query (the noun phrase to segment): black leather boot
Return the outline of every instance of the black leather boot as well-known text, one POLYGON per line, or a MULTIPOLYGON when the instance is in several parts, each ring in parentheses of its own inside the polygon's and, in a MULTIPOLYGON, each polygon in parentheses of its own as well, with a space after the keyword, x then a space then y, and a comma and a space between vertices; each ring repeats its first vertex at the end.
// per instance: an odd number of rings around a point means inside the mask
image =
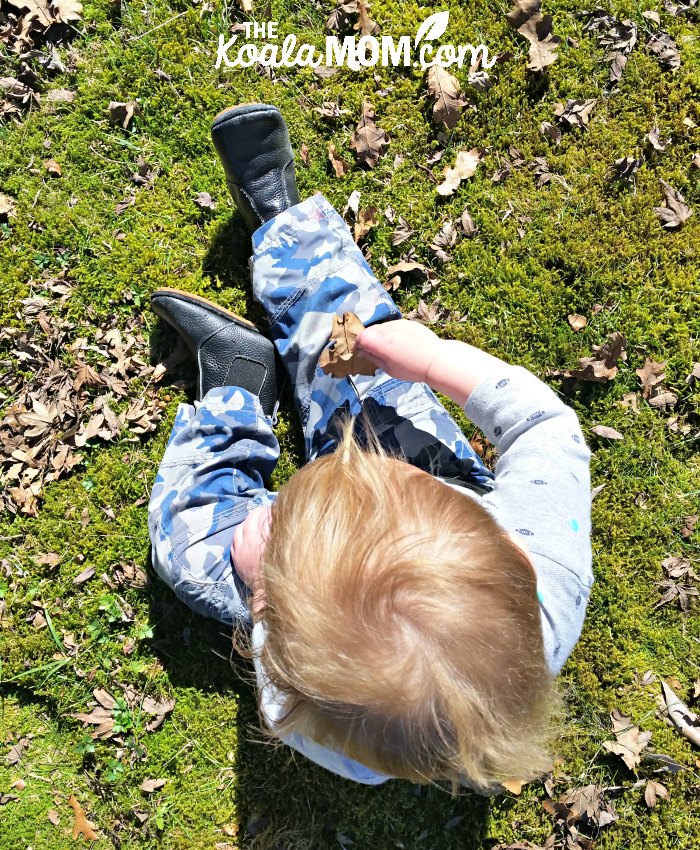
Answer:
POLYGON ((259 396, 265 416, 274 418, 277 409, 278 391, 276 372, 276 352, 273 343, 258 331, 254 324, 199 296, 169 288, 162 288, 154 292, 151 298, 152 309, 182 336, 197 363, 198 369, 197 399, 201 400, 211 388, 226 386, 239 386, 259 396))
POLYGON ((263 104, 246 104, 227 109, 218 114, 213 121, 211 131, 214 145, 223 165, 229 189, 250 230, 254 231, 267 221, 300 201, 295 179, 293 154, 286 125, 279 110, 274 106, 263 104))

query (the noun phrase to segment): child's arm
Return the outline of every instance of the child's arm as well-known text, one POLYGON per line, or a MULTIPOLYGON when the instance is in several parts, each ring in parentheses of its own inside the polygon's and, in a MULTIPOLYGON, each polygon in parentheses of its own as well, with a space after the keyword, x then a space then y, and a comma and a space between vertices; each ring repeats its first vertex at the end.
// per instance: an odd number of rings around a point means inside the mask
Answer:
POLYGON ((471 393, 487 374, 503 365, 503 361, 477 348, 457 340, 442 340, 426 326, 419 323, 401 319, 371 326, 360 333, 356 341, 356 349, 369 357, 384 371, 391 376, 402 380, 427 383, 434 389, 450 397, 463 406, 471 393))
POLYGON ((357 337, 361 350, 391 375, 406 380, 423 381, 459 402, 472 422, 479 427, 499 451, 493 490, 481 499, 481 504, 489 510, 503 528, 515 534, 526 545, 537 573, 546 653, 551 668, 556 671, 561 667, 579 636, 593 578, 591 569, 589 453, 575 412, 560 400, 551 389, 524 368, 508 364, 460 341, 441 340, 428 328, 402 319, 369 327, 357 337))

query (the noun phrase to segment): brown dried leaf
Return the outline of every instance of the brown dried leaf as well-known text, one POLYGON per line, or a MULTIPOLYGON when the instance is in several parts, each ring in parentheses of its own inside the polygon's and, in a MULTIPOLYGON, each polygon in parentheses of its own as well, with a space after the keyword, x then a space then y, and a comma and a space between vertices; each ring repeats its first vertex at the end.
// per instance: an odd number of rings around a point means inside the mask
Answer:
POLYGON ((362 36, 377 36, 381 31, 381 27, 369 15, 369 11, 370 5, 364 0, 357 0, 357 5, 358 19, 353 28, 354 30, 358 30, 362 36))
POLYGON ((409 276, 414 274, 424 276, 431 289, 438 285, 438 279, 436 273, 428 267, 418 262, 402 260, 397 263, 388 267, 386 271, 387 279, 387 283, 384 284, 384 288, 390 291, 397 289, 401 282, 401 276, 405 275, 409 276))
POLYGON ((565 122, 573 127, 585 127, 589 124, 590 117, 594 108, 597 103, 597 99, 590 99, 578 100, 568 99, 565 105, 559 103, 555 104, 554 111, 554 115, 559 118, 560 122, 565 122))
POLYGON ((698 521, 699 517, 698 515, 689 515, 684 517, 684 524, 680 531, 681 535, 685 540, 691 537, 694 531, 698 521))
POLYGON ((16 216, 16 200, 4 194, 0 193, 0 218, 8 219, 16 216))
POLYGON ((300 158, 303 164, 308 167, 309 165, 309 149, 306 143, 302 143, 300 151, 300 158))
POLYGON ((664 151, 671 142, 667 139, 662 141, 660 137, 660 131, 659 127, 654 127, 646 137, 653 148, 658 151, 664 151))
POLYGON ((662 799, 668 797, 668 790, 663 784, 650 780, 646 782, 644 797, 645 803, 650 809, 655 807, 659 799, 662 799))
POLYGON ((643 397, 647 399, 651 396, 653 388, 662 381, 665 376, 665 368, 668 361, 656 362, 647 357, 643 366, 635 370, 640 379, 643 397))
POLYGON ((363 112, 349 146, 355 151, 355 156, 358 163, 366 165, 372 169, 376 166, 380 157, 384 152, 389 143, 389 138, 386 132, 376 124, 374 108, 366 101, 363 105, 363 112))
POLYGON ((556 50, 561 41, 560 37, 553 35, 552 30, 552 15, 543 15, 540 10, 540 0, 516 0, 515 5, 505 17, 509 24, 530 42, 528 69, 537 71, 541 71, 556 61, 558 57, 556 50))
POLYGON ((390 238, 391 245, 395 247, 401 244, 412 236, 414 232, 405 218, 399 215, 398 222, 398 226, 392 234, 390 238))
POLYGON ((52 0, 51 4, 53 8, 56 18, 60 22, 67 23, 81 19, 83 10, 82 4, 76 0, 52 0))
POLYGON ((11 765, 17 764, 21 761, 24 750, 26 750, 29 745, 29 738, 25 737, 21 737, 10 749, 7 754, 6 757, 7 762, 11 765))
POLYGON ((369 358, 353 353, 356 339, 365 326, 353 312, 345 312, 342 317, 334 315, 330 339, 333 347, 324 349, 319 359, 319 365, 323 370, 325 374, 329 374, 336 378, 342 378, 352 375, 374 375, 377 367, 369 358))
POLYGON ((484 157, 485 151, 483 148, 474 148, 469 151, 459 151, 456 158, 455 164, 452 168, 448 167, 444 170, 445 179, 437 188, 438 194, 442 196, 449 196, 453 194, 459 186, 462 181, 468 179, 474 175, 478 166, 484 157))
POLYGON ((52 177, 60 177, 62 174, 61 166, 55 159, 49 159, 43 162, 44 167, 52 177))
POLYGON ((579 363, 580 368, 565 373, 566 376, 594 382, 604 383, 615 378, 618 370, 617 363, 620 358, 626 359, 625 350, 627 341, 620 332, 615 332, 608 335, 608 340, 602 347, 594 346, 595 356, 580 358, 579 363))
POLYGON ((138 107, 137 103, 132 101, 126 102, 120 102, 110 101, 108 108, 112 123, 121 125, 122 129, 127 129, 134 115, 138 114, 138 107))
POLYGON ((166 784, 167 780, 165 779, 145 779, 139 787, 142 792, 149 794, 162 787, 166 784))
POLYGON ((569 314, 567 318, 569 324, 574 331, 579 331, 586 327, 587 323, 587 318, 580 314, 575 313, 573 314, 569 314))
POLYGON ((555 146, 561 142, 562 135, 560 129, 550 122, 542 122, 540 125, 540 133, 549 138, 554 142, 555 146))
POLYGON ((349 172, 352 166, 338 155, 335 145, 333 143, 329 143, 328 153, 328 157, 334 171, 336 177, 342 177, 349 172))
POLYGON ((432 117, 435 123, 439 124, 443 123, 450 129, 454 128, 458 122, 463 108, 468 102, 461 93, 458 80, 444 68, 436 63, 428 67, 426 80, 428 92, 435 100, 432 113, 432 117))
POLYGON ((377 225, 377 220, 378 210, 376 206, 371 206, 364 209, 359 209, 354 228, 354 239, 357 244, 368 235, 372 227, 377 225))
POLYGON ((610 752, 620 756, 628 768, 633 771, 640 764, 642 751, 647 747, 652 736, 652 732, 641 732, 639 727, 632 725, 630 718, 622 714, 618 709, 614 709, 610 716, 616 741, 603 741, 603 747, 610 752))
POLYGON ((665 206, 652 208, 662 223, 663 227, 668 230, 679 228, 689 219, 693 212, 691 208, 686 204, 682 195, 665 181, 660 180, 663 189, 665 206))
POLYGON ((209 192, 199 192, 194 199, 194 204, 203 209, 213 211, 216 209, 217 205, 213 200, 209 192))
POLYGON ((654 55, 662 66, 670 70, 677 70, 681 65, 681 57, 676 42, 667 32, 659 30, 659 31, 651 35, 646 45, 647 51, 654 55))
POLYGON ((82 835, 88 841, 94 841, 99 839, 99 835, 94 830, 93 826, 87 818, 85 812, 80 805, 75 796, 71 795, 68 800, 68 805, 74 810, 75 819, 72 836, 75 841, 82 835))

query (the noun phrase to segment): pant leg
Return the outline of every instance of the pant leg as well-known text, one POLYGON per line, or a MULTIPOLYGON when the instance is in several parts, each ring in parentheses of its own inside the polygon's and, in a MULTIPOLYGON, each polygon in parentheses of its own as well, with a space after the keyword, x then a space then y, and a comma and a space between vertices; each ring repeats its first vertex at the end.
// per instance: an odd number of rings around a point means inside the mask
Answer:
POLYGON ((401 318, 400 310, 373 274, 343 220, 323 196, 315 195, 264 224, 253 235, 252 275, 254 296, 266 309, 273 339, 290 375, 304 431, 307 461, 334 450, 338 440, 333 417, 341 411, 368 416, 387 449, 401 449, 408 461, 434 474, 464 478, 488 485, 493 477, 472 449, 463 433, 426 384, 398 381, 380 370, 375 375, 338 379, 325 375, 317 364, 321 351, 328 345, 333 315, 352 310, 366 326, 379 322, 401 318))
POLYGON ((250 617, 246 601, 247 590, 236 574, 230 553, 234 527, 255 507, 272 503, 277 496, 264 487, 279 458, 279 444, 256 396, 240 387, 213 388, 200 403, 179 405, 173 429, 152 490, 149 506, 149 529, 152 545, 152 562, 157 573, 189 607, 198 613, 231 625, 241 622, 250 625, 250 617))

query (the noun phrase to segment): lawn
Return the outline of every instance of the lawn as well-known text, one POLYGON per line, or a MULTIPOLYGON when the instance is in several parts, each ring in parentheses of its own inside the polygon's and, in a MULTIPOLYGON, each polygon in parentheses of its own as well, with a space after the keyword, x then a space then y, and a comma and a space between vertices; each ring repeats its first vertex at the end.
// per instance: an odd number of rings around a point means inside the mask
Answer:
MULTIPOLYGON (((449 69, 465 97, 451 128, 437 120, 423 69, 379 67, 319 74, 308 68, 215 68, 218 37, 247 15, 221 2, 90 0, 80 12, 61 0, 66 25, 53 27, 54 59, 38 28, 34 53, 21 62, 7 17, 0 17, 0 76, 18 78, 29 94, 9 84, 0 124, 0 465, 0 847, 63 850, 87 841, 72 838, 76 813, 86 812, 96 831, 95 848, 346 848, 350 850, 563 847, 632 850, 695 847, 700 807, 700 751, 657 712, 662 680, 692 707, 700 695, 700 628, 695 571, 700 567, 700 293, 700 6, 612 3, 597 22, 571 2, 546 2, 559 43, 556 60, 540 71, 528 69, 528 42, 505 20, 509 5, 488 0, 462 5, 375 0, 368 13, 386 35, 413 35, 428 15, 450 8, 443 43, 485 45, 500 58, 485 84, 466 67, 449 69), (302 198, 319 190, 354 224, 364 217, 363 251, 381 280, 402 260, 422 265, 392 292, 404 314, 422 317, 443 337, 464 339, 534 371, 576 408, 593 452, 594 588, 583 635, 559 680, 568 713, 548 780, 490 799, 397 781, 378 788, 355 786, 271 743, 259 729, 250 666, 234 655, 229 632, 187 610, 156 577, 149 562, 147 500, 178 404, 193 397, 193 368, 183 363, 159 379, 155 368, 176 344, 149 309, 149 293, 163 285, 199 293, 263 325, 248 282, 248 239, 209 139, 209 121, 225 106, 250 100, 278 104, 289 124, 302 198), (351 142, 366 101, 390 140, 373 167, 358 163, 351 142), (458 153, 481 148, 475 172, 444 197, 437 190, 458 153), (615 741, 610 714, 616 709, 629 718, 624 760, 603 744, 615 741), (617 81, 611 79, 615 50, 628 60, 617 81), (591 101, 580 119, 567 101, 591 101), (361 193, 356 214, 347 205, 353 191, 361 193), (343 164, 328 161, 331 143, 343 164), (551 803, 569 794, 569 808, 551 803)), ((274 0, 258 17, 279 21, 279 31, 321 46, 331 0, 274 0)), ((281 485, 302 463, 303 443, 290 395, 285 394, 276 431, 283 450, 273 483, 281 485)), ((457 406, 444 400, 470 437, 477 436, 457 406)), ((20 11, 3 1, 2 16, 20 11)))

